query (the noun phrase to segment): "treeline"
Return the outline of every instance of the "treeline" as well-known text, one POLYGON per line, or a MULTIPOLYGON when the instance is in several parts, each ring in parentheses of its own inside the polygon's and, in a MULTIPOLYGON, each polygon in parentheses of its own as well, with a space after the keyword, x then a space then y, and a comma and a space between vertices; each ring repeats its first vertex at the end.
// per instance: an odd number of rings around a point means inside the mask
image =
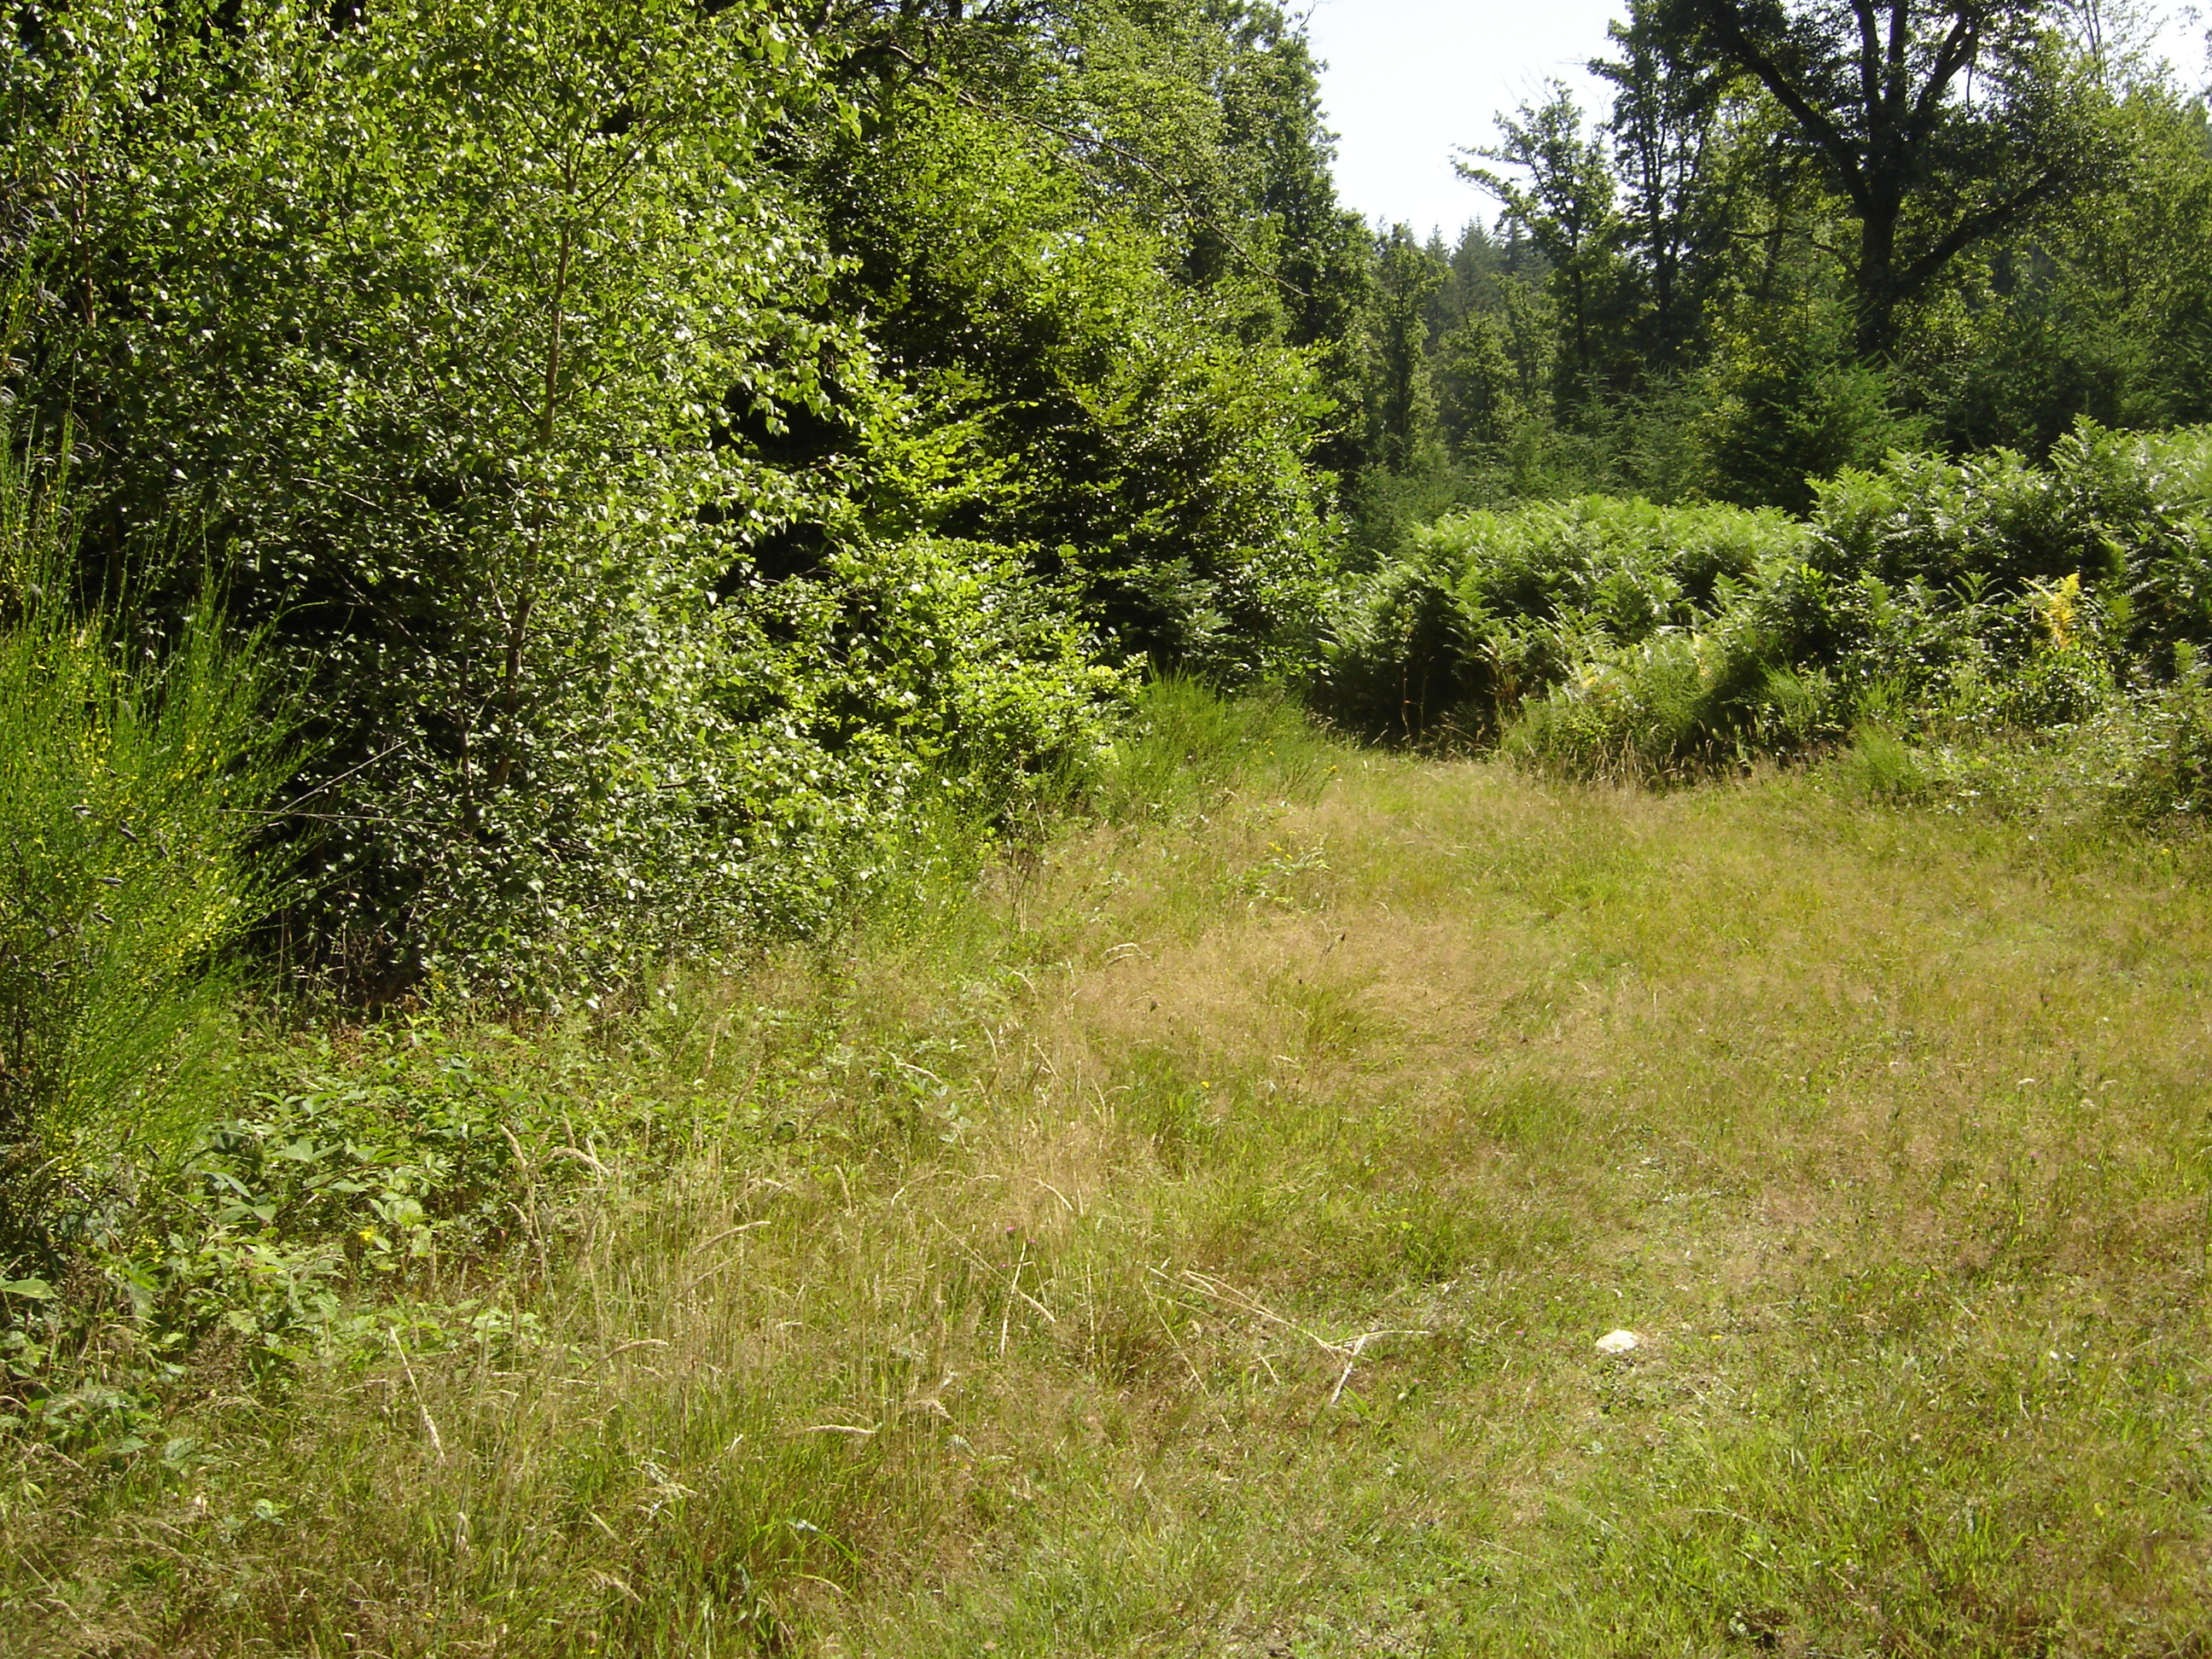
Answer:
POLYGON ((1806 508, 1813 480, 1905 448, 1964 453, 2003 446, 2039 458, 2081 417, 2128 428, 2203 422, 2212 410, 2212 149, 2203 102, 2144 54, 2139 13, 2033 3, 1802 8, 1712 0, 1638 0, 1592 66, 1612 88, 1610 107, 1585 112, 1564 87, 1502 118, 1497 150, 1463 157, 1462 170, 1501 204, 1495 223, 1472 223, 1451 246, 1398 229, 1381 242, 1376 264, 1375 355, 1390 366, 1370 451, 1400 481, 1373 494, 1369 539, 1380 546, 1440 501, 1598 490, 1806 508))

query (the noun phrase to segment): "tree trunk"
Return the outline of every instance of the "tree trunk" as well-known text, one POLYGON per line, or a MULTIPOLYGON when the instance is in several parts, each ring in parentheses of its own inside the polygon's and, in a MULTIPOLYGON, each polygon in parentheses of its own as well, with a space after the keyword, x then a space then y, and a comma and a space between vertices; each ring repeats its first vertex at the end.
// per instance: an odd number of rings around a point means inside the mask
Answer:
POLYGON ((1897 227, 1901 203, 1879 198, 1867 204, 1862 214, 1856 282, 1856 356, 1865 363, 1876 364, 1887 362, 1894 347, 1894 316, 1898 301, 1896 257, 1897 227))

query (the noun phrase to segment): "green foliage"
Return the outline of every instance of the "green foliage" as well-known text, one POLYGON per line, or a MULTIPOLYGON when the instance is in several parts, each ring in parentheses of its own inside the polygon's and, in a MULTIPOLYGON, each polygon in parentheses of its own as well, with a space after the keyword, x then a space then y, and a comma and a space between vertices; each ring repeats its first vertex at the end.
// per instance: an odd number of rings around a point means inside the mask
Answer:
MULTIPOLYGON (((1423 249, 1433 286, 1425 358, 1462 500, 1487 501, 1604 491, 1808 510, 1812 483, 1934 441, 1955 454, 2001 445, 2040 458, 2081 418, 2135 428, 2203 420, 2212 246, 2212 152, 2203 102, 2143 53, 2111 51, 2103 14, 2027 1, 1984 9, 1874 7, 1886 49, 1833 8, 1713 0, 1641 0, 1610 32, 1614 55, 1591 66, 1611 87, 1610 107, 1589 120, 1564 89, 1498 118, 1503 142, 1462 169, 1502 204, 1497 230, 1470 225, 1455 246, 1423 249)), ((1377 252, 1370 328, 1421 276, 1377 252)), ((1365 424, 1387 426, 1404 374, 1357 386, 1365 424)), ((1370 448, 1370 466, 1427 472, 1436 463, 1370 448)))
MULTIPOLYGON (((536 970, 562 925, 605 896, 600 856, 660 824, 661 771, 696 756, 708 734, 696 694, 733 522, 758 522, 788 490, 712 440, 727 388, 818 403, 826 332, 793 309, 819 280, 775 201, 724 184, 794 83, 792 46, 757 8, 729 9, 709 25, 677 5, 495 9, 381 5, 335 33, 319 8, 275 3, 233 30, 117 1, 70 14, 68 50, 21 61, 10 114, 18 136, 37 122, 77 145, 78 210, 46 222, 52 266, 86 271, 76 294, 32 319, 41 403, 66 399, 103 445, 94 556, 142 565, 155 556, 142 526, 174 511, 204 515, 238 607, 272 623, 278 664, 325 713, 324 762, 308 775, 325 880, 292 920, 295 936, 372 991, 509 951, 517 973, 536 970)), ((635 856, 612 878, 618 890, 649 874, 635 856)))
POLYGON ((1844 785, 1847 796, 1870 803, 1904 805, 1917 804, 1927 795, 1931 780, 1910 744, 1887 727, 1869 720, 1853 728, 1848 743, 1841 746, 1829 762, 1829 776, 1844 785))
POLYGON ((2212 695, 2203 659, 2192 646, 2177 651, 2178 672, 2172 682, 2155 693, 2136 713, 2136 750, 2133 765, 2119 771, 2117 780, 2126 807, 2135 816, 2150 822, 2179 815, 2201 818, 2212 812, 2212 695))
POLYGON ((211 1042, 229 947, 264 914, 273 892, 251 856, 266 803, 289 772, 283 718, 271 700, 266 668, 227 643, 206 594, 161 658, 131 662, 107 616, 76 610, 63 597, 69 534, 62 482, 35 485, 14 454, 0 449, 0 1256, 46 1263, 64 1231, 114 1181, 173 1159, 206 1108, 194 1076, 211 1042))
POLYGON ((1922 298, 1963 251, 2029 222, 2042 207, 2102 182, 2113 157, 2090 64, 2065 44, 2050 0, 2006 0, 1978 5, 1894 6, 1850 14, 1820 5, 1730 0, 1644 0, 1635 14, 1675 76, 1755 84, 1773 112, 1779 150, 1820 183, 1856 232, 1849 252, 1836 259, 1851 285, 1854 355, 1871 365, 1893 354, 1901 309, 1922 298))
POLYGON ((1448 517, 1414 535, 1412 550, 1367 579, 1334 642, 1320 696, 1336 718, 1371 734, 1413 740, 1510 732, 1517 753, 1572 770, 1668 775, 1802 750, 1865 720, 1957 738, 2086 727, 2106 719, 2132 686, 2172 684, 2128 718, 2128 759, 2114 761, 2115 776, 2141 777, 2147 799, 2195 799, 2189 721, 2197 654, 2212 639, 2205 558, 2212 518, 2212 434, 2199 431, 2146 439, 2085 426, 2060 443, 2046 469, 2002 451, 1956 464, 1905 453, 1820 486, 1809 522, 1733 509, 1594 500, 1448 517))
MULTIPOLYGON (((1482 511, 1448 517, 1416 532, 1408 555, 1378 569, 1351 602, 1329 652, 1317 693, 1331 716, 1369 735, 1418 740, 1442 732, 1489 735, 1524 702, 1565 685, 1602 645, 1638 650, 1661 636, 1686 635, 1762 565, 1803 556, 1804 530, 1778 515, 1720 507, 1669 508, 1635 501, 1584 498, 1506 511, 1482 511)), ((1680 668, 1679 653, 1668 644, 1652 660, 1680 668)), ((1726 695, 1735 696, 1741 677, 1733 667, 1725 677, 1726 695)))
MULTIPOLYGON (((371 1000, 434 980, 514 995, 576 995, 674 945, 712 947, 750 929, 811 927, 867 889, 882 847, 950 810, 986 825, 1089 743, 1112 685, 1062 594, 1003 550, 936 532, 1005 471, 945 387, 887 379, 854 314, 830 303, 831 254, 765 146, 844 122, 803 41, 773 8, 557 4, 462 13, 438 4, 380 5, 335 32, 320 8, 276 0, 235 28, 106 0, 73 12, 38 53, 16 39, 4 115, 27 173, 40 300, 27 319, 24 395, 95 438, 86 579, 126 569, 148 618, 181 614, 194 590, 161 579, 165 523, 204 521, 236 609, 270 630, 276 671, 314 703, 322 738, 286 831, 314 878, 285 918, 292 950, 371 1000)), ((1270 492, 1304 504, 1296 449, 1220 459, 1224 422, 1296 431, 1296 398, 1273 379, 1239 385, 1216 331, 1193 313, 1146 366, 1102 368, 1081 388, 1109 412, 1074 447, 1103 467, 1102 496, 1156 468, 1192 477, 1125 526, 1138 545, 1072 556, 1154 586, 1164 614, 1182 609, 1188 586, 1146 532, 1172 517, 1186 549, 1300 544, 1239 519, 1270 492)), ((1054 294, 1049 327, 1096 316, 1095 341, 1130 319, 1115 295, 1156 276, 1106 244, 1037 271, 1054 294)), ((1188 606, 1220 658, 1242 648, 1206 617, 1297 608, 1255 575, 1231 602, 1188 606)), ((1066 532, 1089 548, 1100 514, 1066 532)))
POLYGON ((2177 648, 2179 672, 2169 682, 2115 695, 2108 679, 2100 687, 2092 665, 2076 662, 2075 695, 2065 708, 2075 718, 2055 727, 1989 733, 1942 720, 1902 736, 1901 745, 1917 784, 1913 796, 1953 811, 1974 810, 2063 830, 2083 823, 2165 834, 2200 829, 2212 808, 2212 702, 2195 648, 2185 644, 2177 648))
POLYGON ((2203 428, 2152 435, 2112 433, 2085 422, 2053 447, 2048 466, 2038 468, 2002 450, 1953 463, 1925 456, 1895 456, 1877 473, 1849 475, 1822 489, 1816 518, 1823 531, 1817 562, 1832 574, 1862 573, 1893 586, 2021 594, 2033 583, 2055 583, 2074 575, 2112 629, 2112 645, 2124 657, 2168 673, 2175 642, 2212 643, 2212 586, 2207 583, 2208 557, 2212 557, 2212 443, 2203 428))
POLYGON ((1456 162, 1462 175, 1500 200, 1505 222, 1526 231, 1549 265, 1548 285, 1559 311, 1561 329, 1560 392, 1569 406, 1590 396, 1604 374, 1605 325, 1616 311, 1623 276, 1620 257, 1622 225, 1616 207, 1616 181, 1602 137, 1587 132, 1582 111, 1565 85, 1554 82, 1545 101, 1500 118, 1501 146, 1483 157, 1528 173, 1526 186, 1492 170, 1456 162))
POLYGON ((1370 466, 1388 473, 1402 473, 1434 462, 1437 441, 1437 410, 1428 354, 1429 337, 1428 302, 1443 281, 1439 264, 1401 224, 1377 240, 1374 287, 1357 349, 1362 380, 1362 450, 1370 466))
POLYGON ((951 825, 971 841, 1030 812, 1102 741, 1124 676, 1088 660, 1085 633, 1054 591, 1029 579, 997 548, 923 538, 836 550, 811 575, 760 584, 706 617, 686 656, 639 659, 611 692, 624 725, 606 744, 612 799, 593 798, 592 774, 574 781, 574 801, 518 801, 514 839, 519 853, 503 911, 489 907, 470 863, 441 861, 419 891, 410 930, 446 950, 424 965, 452 989, 573 988, 580 994, 643 970, 653 954, 683 944, 710 948, 739 937, 815 933, 904 879, 915 838, 951 825), (561 885, 536 889, 521 878, 530 869, 558 871, 561 885), (572 805, 574 830, 541 817, 549 804, 572 805))
POLYGON ((1814 294, 1790 308, 1771 307, 1757 319, 1757 337, 1732 337, 1705 372, 1708 406, 1698 440, 1706 486, 1717 499, 1803 514, 1812 507, 1818 484, 1848 469, 1878 469, 1889 452, 1918 449, 1925 441, 1923 423, 1898 415, 1890 374, 1851 356, 1841 308, 1828 297, 1814 294))
POLYGON ((454 1322, 478 1338, 514 1335, 529 1322, 451 1292, 503 1253, 542 1272, 580 1191, 617 1156, 650 1164, 658 1154, 659 1103, 630 1097, 602 1062, 583 1066, 556 1031, 514 1032, 420 1018, 330 1041, 256 1045, 248 1061, 227 1066, 225 1081, 244 1097, 195 1131, 165 1167, 144 1174, 130 1205, 88 1215, 68 1265, 67 1295, 43 1281, 17 1282, 0 1361, 17 1410, 12 1425, 94 1465, 138 1450, 161 1420, 178 1380, 209 1366, 234 1366, 272 1389, 307 1364, 388 1353, 397 1331, 419 1344, 454 1322))
POLYGON ((1231 271, 1203 288, 1175 280, 1172 238, 1146 222, 1144 202, 1098 201, 1094 184, 1045 136, 1014 118, 919 88, 890 98, 869 131, 826 146, 811 179, 836 248, 852 261, 839 287, 840 303, 866 315, 915 407, 908 418, 934 428, 942 485, 918 507, 943 532, 1027 549, 1032 567, 1065 582, 1116 653, 1232 681, 1293 661, 1304 653, 1327 569, 1316 481, 1305 462, 1325 406, 1305 356, 1272 340, 1273 297, 1247 272, 1231 271))

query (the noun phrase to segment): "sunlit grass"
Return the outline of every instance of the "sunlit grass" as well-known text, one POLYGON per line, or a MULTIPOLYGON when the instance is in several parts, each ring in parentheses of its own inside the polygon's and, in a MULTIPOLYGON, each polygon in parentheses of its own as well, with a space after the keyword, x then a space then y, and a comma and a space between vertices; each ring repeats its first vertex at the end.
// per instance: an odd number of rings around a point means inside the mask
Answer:
POLYGON ((650 1171, 611 1164, 583 1223, 476 1294, 533 1318, 523 1335, 409 1337, 275 1399, 212 1398, 176 1429, 199 1445, 106 1490, 46 1468, 8 1518, 11 1641, 46 1652, 1074 1654, 2187 1653, 2212 1624, 2204 1347, 2212 912, 2193 846, 2045 841, 1999 823, 1853 805, 1802 776, 1661 797, 1538 784, 1501 767, 1379 758, 1193 704, 1163 720, 1186 769, 1147 750, 1110 817, 997 873, 976 896, 681 996, 599 1057, 613 1085, 696 1101, 687 1147, 650 1171))

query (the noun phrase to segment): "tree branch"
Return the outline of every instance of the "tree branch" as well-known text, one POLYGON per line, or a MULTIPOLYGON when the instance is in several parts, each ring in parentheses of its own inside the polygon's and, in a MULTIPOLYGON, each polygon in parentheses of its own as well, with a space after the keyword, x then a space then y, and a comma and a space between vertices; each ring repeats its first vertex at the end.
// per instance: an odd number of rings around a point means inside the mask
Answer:
POLYGON ((1932 127, 1939 106, 1952 81, 1978 52, 1978 27, 1972 15, 1962 13, 1954 22, 1931 69, 1927 84, 1923 87, 1905 128, 1915 143, 1923 143, 1932 127))
MULTIPOLYGON (((1858 25, 1860 45, 1858 66, 1862 100, 1871 118, 1883 107, 1886 88, 1883 72, 1883 53, 1874 0, 1853 0, 1853 9, 1858 25)), ((1898 32, 1898 15, 1908 0, 1892 0, 1893 41, 1898 32)), ((1869 136, 1871 140, 1875 121, 1869 119, 1869 136)))
POLYGON ((1831 160, 1846 196, 1863 211, 1870 204, 1863 160, 1845 136, 1790 80, 1781 66, 1741 26, 1735 0, 1705 0, 1704 10, 1743 65, 1760 82, 1831 160))
POLYGON ((1975 213, 1966 215, 1906 268, 1899 282, 1899 296, 1912 295, 1935 277, 1948 262, 1971 244, 1998 231, 2059 191, 2069 180, 2063 169, 2052 168, 2021 189, 1975 213))

